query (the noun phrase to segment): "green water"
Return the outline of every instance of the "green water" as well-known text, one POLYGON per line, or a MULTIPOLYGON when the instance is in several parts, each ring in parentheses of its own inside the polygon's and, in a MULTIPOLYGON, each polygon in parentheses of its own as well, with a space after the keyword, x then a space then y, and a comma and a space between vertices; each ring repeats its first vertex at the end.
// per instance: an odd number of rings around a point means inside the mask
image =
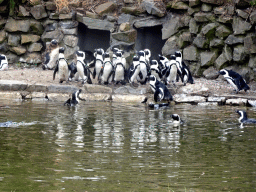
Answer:
MULTIPOLYGON (((7 104, 9 108, 0 108, 0 122, 12 121, 20 124, 9 127, 0 127, 0 191, 135 191, 227 191, 255 191, 256 185, 256 127, 252 125, 241 128, 237 123, 238 115, 234 112, 238 107, 219 106, 203 107, 192 105, 176 105, 163 110, 150 110, 141 104, 101 102, 85 102, 74 108, 70 108, 58 102, 35 101, 31 102, 9 101, 0 100, 0 105, 7 104), (174 113, 178 113, 187 122, 179 127, 173 127, 169 116, 174 113)), ((247 111, 249 117, 256 118, 256 110, 252 108, 239 107, 247 111)))

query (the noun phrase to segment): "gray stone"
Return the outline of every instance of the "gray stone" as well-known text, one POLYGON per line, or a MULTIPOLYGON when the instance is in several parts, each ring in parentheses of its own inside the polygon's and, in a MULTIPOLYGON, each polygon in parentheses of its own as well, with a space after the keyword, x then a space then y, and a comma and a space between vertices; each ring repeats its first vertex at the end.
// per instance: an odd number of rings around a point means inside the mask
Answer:
POLYGON ((206 102, 202 103, 198 103, 197 105, 202 107, 203 106, 215 106, 220 105, 216 102, 206 102))
POLYGON ((249 63, 248 66, 252 68, 256 68, 256 56, 252 55, 250 55, 249 63))
POLYGON ((58 20, 59 18, 59 13, 55 12, 54 13, 50 13, 49 18, 51 19, 58 20))
POLYGON ((63 22, 59 22, 59 27, 62 29, 70 29, 77 28, 78 24, 78 22, 76 21, 61 21, 63 22))
POLYGON ((78 28, 73 28, 75 29, 62 29, 63 34, 66 35, 77 35, 78 33, 78 28))
POLYGON ((192 17, 187 15, 186 15, 181 18, 181 19, 184 24, 184 27, 189 27, 190 19, 191 21, 192 17))
POLYGON ((135 30, 132 30, 124 32, 112 33, 112 37, 117 40, 120 41, 126 42, 128 43, 135 42, 135 41, 137 37, 137 31, 135 30))
POLYGON ((225 7, 221 6, 218 6, 214 8, 214 14, 217 15, 223 15, 227 12, 226 11, 225 7))
POLYGON ((0 32, 0 43, 3 43, 7 38, 7 33, 3 30, 1 31, 0 32))
POLYGON ((165 44, 162 49, 162 54, 166 56, 167 56, 171 55, 175 53, 175 51, 179 50, 177 43, 178 42, 178 38, 175 36, 173 36, 169 38, 165 43, 165 44))
POLYGON ((28 84, 22 81, 10 80, 0 80, 0 90, 7 91, 22 91, 26 90, 26 89, 28 85, 28 84))
POLYGON ((256 22, 256 10, 254 10, 250 15, 250 20, 251 24, 255 24, 256 22))
POLYGON ((122 32, 129 31, 131 28, 131 24, 130 26, 129 22, 124 23, 120 24, 119 28, 120 32, 122 32))
POLYGON ((30 44, 28 48, 28 52, 40 52, 41 51, 43 47, 41 43, 34 43, 30 44))
POLYGON ((21 46, 17 47, 11 47, 9 48, 10 50, 11 51, 18 55, 22 55, 26 53, 26 48, 21 46))
POLYGON ((94 19, 86 17, 83 17, 83 24, 85 24, 89 29, 93 29, 104 30, 109 31, 113 29, 114 27, 114 23, 104 20, 94 19))
POLYGON ((121 12, 127 14, 138 16, 146 12, 146 10, 142 9, 137 6, 132 6, 134 7, 123 7, 121 8, 121 12))
POLYGON ((213 21, 213 14, 211 13, 197 12, 199 13, 195 13, 194 15, 194 19, 198 22, 204 22, 213 21))
POLYGON ((30 20, 30 32, 34 33, 38 35, 42 35, 44 31, 43 25, 38 21, 34 20, 30 20))
POLYGON ((61 42, 63 40, 64 36, 61 30, 55 30, 57 31, 44 32, 44 33, 41 38, 44 42, 49 41, 53 40, 51 39, 55 39, 59 42, 61 42))
POLYGON ((15 32, 19 31, 24 32, 28 32, 30 27, 30 21, 28 20, 15 20, 12 18, 8 18, 7 22, 5 26, 5 30, 9 32, 15 32))
POLYGON ((130 102, 130 103, 132 102, 137 103, 142 101, 145 97, 144 95, 120 95, 114 94, 116 95, 112 95, 112 101, 115 102, 119 102, 117 103, 124 102, 130 102))
POLYGON ((18 16, 20 16, 21 18, 21 16, 25 17, 30 15, 31 14, 27 11, 26 10, 23 6, 19 5, 19 11, 18 16))
POLYGON ((192 40, 191 33, 189 32, 185 32, 183 33, 179 36, 177 44, 178 44, 179 48, 183 48, 189 44, 190 44, 192 40))
POLYGON ((202 35, 203 33, 207 38, 211 38, 214 37, 215 29, 217 26, 215 23, 210 23, 206 25, 202 28, 201 33, 202 31, 202 35))
POLYGON ((248 104, 253 107, 256 107, 256 100, 248 100, 248 104))
POLYGON ((217 70, 215 68, 211 67, 210 67, 203 72, 203 76, 207 79, 217 79, 219 75, 217 70))
POLYGON ((77 90, 78 90, 78 88, 74 86, 64 85, 49 85, 48 88, 48 92, 51 93, 72 93, 77 90))
POLYGON ((168 21, 163 24, 162 33, 162 38, 163 40, 168 38, 177 33, 182 26, 183 28, 183 25, 181 21, 181 17, 172 17, 172 18, 168 20, 168 21))
POLYGON ((228 61, 231 61, 233 57, 233 55, 232 48, 227 45, 225 45, 223 49, 223 52, 228 61))
POLYGON ((216 67, 219 71, 219 69, 223 68, 224 65, 229 62, 224 53, 223 53, 216 59, 215 64, 216 67))
POLYGON ((189 29, 190 33, 195 34, 197 34, 199 29, 199 26, 195 20, 195 19, 192 18, 189 23, 189 29))
POLYGON ((74 57, 75 52, 79 50, 79 47, 78 46, 72 47, 66 46, 65 44, 64 48, 65 46, 65 52, 64 52, 66 60, 67 59, 73 59, 74 57))
POLYGON ((20 57, 19 61, 23 63, 32 64, 38 64, 42 63, 41 54, 39 53, 32 53, 28 54, 24 55, 26 56, 20 57))
POLYGON ((135 89, 130 86, 123 86, 125 87, 121 87, 115 90, 114 91, 115 94, 128 94, 141 95, 146 94, 147 90, 146 92, 146 88, 139 88, 135 89))
POLYGON ((249 33, 249 35, 248 33, 244 39, 244 45, 245 53, 250 54, 255 54, 256 52, 256 34, 254 33, 249 33))
POLYGON ((245 99, 237 98, 239 99, 227 99, 226 101, 226 105, 242 106, 246 106, 247 105, 247 101, 249 100, 245 99))
POLYGON ((22 34, 21 37, 21 44, 31 43, 32 41, 32 43, 36 42, 40 40, 40 36, 36 35, 26 34, 22 34))
POLYGON ((173 100, 177 103, 199 103, 206 102, 206 98, 201 96, 189 96, 185 94, 176 94, 173 96, 173 100))
POLYGON ((206 52, 201 52, 200 55, 201 61, 201 65, 202 67, 206 66, 210 66, 214 64, 215 61, 218 56, 218 55, 217 51, 210 51, 212 52, 204 51, 206 52))
POLYGON ((202 2, 210 4, 219 5, 221 5, 225 2, 222 0, 201 0, 202 2))
POLYGON ((8 20, 2 19, 0 17, 0 30, 4 28, 7 21, 8 20))
POLYGON ((126 14, 122 13, 118 18, 117 22, 120 26, 120 24, 128 22, 128 23, 132 23, 132 21, 133 21, 135 17, 129 14, 126 14))
POLYGON ((63 40, 66 46, 67 45, 71 47, 73 47, 77 46, 78 42, 78 37, 70 35, 66 35, 63 40))
POLYGON ((207 101, 210 102, 216 102, 220 105, 221 105, 225 104, 226 100, 226 98, 224 97, 217 97, 211 96, 207 98, 207 101))
POLYGON ((185 3, 181 1, 170 1, 167 5, 168 9, 169 8, 180 10, 187 10, 189 8, 188 4, 185 3))
POLYGON ((95 12, 100 15, 104 15, 102 14, 113 12, 117 6, 114 2, 107 2, 99 5, 95 8, 95 12))
POLYGON ((229 15, 221 15, 218 19, 217 21, 221 23, 227 24, 228 23, 232 23, 233 21, 233 17, 229 15))
POLYGON ((161 17, 165 16, 166 13, 165 10, 160 9, 154 1, 143 0, 140 5, 140 6, 144 11, 145 9, 147 13, 151 15, 158 16, 156 17, 161 17))
POLYGON ((206 12, 211 12, 212 10, 212 6, 208 4, 203 3, 201 7, 201 11, 206 12))
POLYGON ((223 39, 232 33, 232 32, 229 28, 224 25, 221 25, 216 28, 215 36, 216 36, 221 39, 223 39))
POLYGON ((229 15, 233 16, 235 12, 235 6, 230 4, 227 4, 226 7, 226 11, 228 12, 225 12, 229 15))
POLYGON ((107 21, 112 22, 116 22, 117 20, 117 18, 113 16, 109 15, 107 15, 107 19, 106 17, 107 21))
POLYGON ((235 35, 241 34, 245 34, 245 32, 251 29, 252 25, 248 22, 247 22, 241 18, 240 17, 236 17, 236 15, 233 19, 233 25, 232 23, 233 30, 235 35))
POLYGON ((203 35, 199 34, 198 34, 196 38, 194 39, 193 43, 196 47, 201 48, 208 48, 209 42, 208 41, 203 35))
POLYGON ((192 45, 189 45, 191 46, 185 48, 183 51, 183 59, 189 61, 198 61, 198 51, 196 47, 192 45))
POLYGON ((197 83, 193 84, 189 84, 185 86, 180 88, 178 92, 183 94, 192 95, 204 96, 208 96, 209 94, 209 88, 204 85, 197 83))
POLYGON ((43 92, 43 97, 42 95, 43 99, 45 97, 45 93, 49 90, 47 90, 47 86, 42 84, 28 84, 28 86, 26 90, 26 91, 31 92, 43 92))
POLYGON ((59 19, 62 20, 71 20, 73 18, 73 14, 71 11, 70 13, 64 14, 59 14, 59 19))
POLYGON ((15 35, 9 34, 8 39, 8 45, 11 46, 18 46, 20 43, 20 39, 21 41, 20 35, 15 35))
POLYGON ((236 14, 237 12, 238 16, 242 17, 243 19, 247 19, 249 17, 249 13, 246 12, 240 9, 236 9, 236 14))
POLYGON ((7 46, 7 42, 3 42, 5 43, 1 43, 0 46, 0 52, 2 53, 6 53, 9 49, 8 44, 7 46))
POLYGON ((45 2, 46 6, 46 9, 50 11, 55 11, 57 8, 55 3, 53 2, 45 2))
POLYGON ((211 40, 210 43, 210 47, 215 48, 219 48, 224 46, 224 41, 221 39, 220 39, 215 38, 211 40))
POLYGON ((200 11, 200 7, 195 7, 193 8, 189 7, 187 11, 188 15, 193 15, 194 13, 198 13, 200 11))
POLYGON ((46 33, 47 32, 56 30, 58 26, 58 24, 56 23, 50 23, 52 24, 48 24, 45 28, 46 33))
POLYGON ((241 62, 244 61, 247 55, 246 56, 245 50, 243 45, 238 45, 234 47, 233 54, 233 60, 237 62, 241 62))
POLYGON ((107 93, 111 94, 112 93, 112 89, 109 87, 104 86, 100 85, 95 85, 85 84, 84 87, 86 93, 107 93))
POLYGON ((44 6, 42 5, 38 5, 31 7, 31 8, 30 12, 35 19, 39 19, 46 18, 48 16, 44 6))
POLYGON ((235 36, 232 34, 230 35, 229 35, 227 39, 225 41, 226 44, 231 45, 240 44, 244 43, 244 37, 239 37, 235 36))
POLYGON ((189 6, 192 7, 196 6, 200 4, 200 0, 189 0, 189 6))
POLYGON ((153 17, 145 17, 147 18, 140 19, 135 21, 134 23, 134 27, 139 28, 150 27, 159 26, 163 24, 162 20, 151 18, 153 17))

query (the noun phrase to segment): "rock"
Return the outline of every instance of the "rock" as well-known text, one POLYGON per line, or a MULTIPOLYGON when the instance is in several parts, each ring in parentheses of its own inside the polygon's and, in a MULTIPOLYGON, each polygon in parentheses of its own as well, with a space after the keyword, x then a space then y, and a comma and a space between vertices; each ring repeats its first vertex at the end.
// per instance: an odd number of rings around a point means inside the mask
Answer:
POLYGON ((41 51, 43 47, 41 43, 34 43, 30 44, 28 48, 28 52, 40 52, 41 51))
POLYGON ((7 52, 9 53, 6 53, 6 56, 8 60, 8 63, 13 63, 11 64, 18 62, 19 58, 17 55, 11 52, 7 52))
POLYGON ((202 35, 203 33, 207 38, 211 38, 214 37, 215 29, 217 26, 215 23, 210 23, 206 25, 202 28, 201 33, 202 31, 202 35))
POLYGON ((135 18, 135 17, 129 14, 126 14, 122 13, 118 18, 117 22, 119 25, 123 23, 132 23, 132 22, 135 18))
POLYGON ((145 11, 146 13, 146 11, 136 6, 132 7, 122 7, 121 10, 122 13, 133 15, 137 16, 144 13, 145 11))
POLYGON ((227 99, 226 101, 226 105, 230 105, 241 106, 246 106, 248 100, 247 99, 243 99, 239 98, 240 99, 227 99))
POLYGON ((248 104, 253 107, 256 107, 256 100, 248 100, 248 104))
POLYGON ((219 75, 217 70, 215 68, 211 67, 210 67, 203 72, 203 76, 207 79, 213 80, 211 79, 217 79, 219 75))
POLYGON ((46 7, 46 10, 53 11, 55 11, 57 8, 55 3, 53 2, 47 2, 45 3, 46 7))
POLYGON ((205 85, 199 84, 195 83, 197 84, 189 84, 185 86, 180 88, 178 92, 184 94, 191 95, 196 96, 194 95, 201 96, 208 96, 209 94, 209 88, 204 86, 205 85))
POLYGON ((78 22, 76 21, 61 21, 63 22, 59 22, 59 27, 62 29, 71 29, 79 27, 78 26, 78 22))
POLYGON ((71 11, 70 13, 64 14, 59 14, 59 19, 62 20, 69 20, 73 18, 73 14, 71 11))
POLYGON ((215 36, 216 36, 221 39, 223 39, 232 33, 232 32, 229 28, 224 25, 221 25, 216 28, 215 36))
POLYGON ((216 102, 206 102, 202 103, 198 103, 198 106, 215 106, 220 105, 216 102))
POLYGON ((192 17, 188 15, 186 15, 182 17, 181 19, 182 23, 183 21, 184 27, 189 27, 190 19, 191 21, 192 17))
POLYGON ((137 103, 142 101, 145 97, 144 95, 130 95, 132 94, 128 95, 119 95, 115 94, 117 95, 112 95, 112 98, 113 102, 133 102, 137 103))
POLYGON ((46 25, 45 30, 46 32, 53 31, 57 29, 58 25, 57 23, 53 23, 46 25))
POLYGON ((7 21, 4 19, 0 19, 0 30, 3 29, 7 21))
POLYGON ((134 27, 139 28, 150 27, 159 26, 163 24, 162 20, 151 18, 153 17, 149 17, 141 19, 135 21, 134 23, 134 27))
POLYGON ((8 18, 7 22, 5 26, 5 30, 9 32, 15 32, 19 31, 24 32, 28 32, 30 27, 30 21, 28 20, 15 20, 11 18, 8 18))
POLYGON ((256 52, 256 37, 255 33, 249 33, 249 35, 248 33, 244 39, 244 45, 245 53, 248 54, 255 54, 256 52))
POLYGON ((227 4, 226 9, 227 12, 226 13, 231 16, 233 16, 235 12, 235 6, 230 4, 227 4))
POLYGON ((243 34, 245 34, 245 32, 250 30, 252 26, 249 22, 247 22, 241 18, 240 17, 236 17, 236 15, 233 19, 233 23, 232 25, 234 33, 234 35, 243 34))
POLYGON ((201 7, 201 11, 206 12, 211 12, 212 10, 212 6, 209 4, 207 4, 203 3, 201 7))
POLYGON ((108 21, 104 20, 94 19, 86 17, 83 17, 83 24, 85 24, 89 29, 93 29, 104 30, 109 31, 113 29, 114 27, 114 23, 112 23, 108 21))
POLYGON ((215 65, 218 70, 222 68, 225 64, 232 60, 233 56, 232 50, 229 46, 225 45, 227 46, 224 46, 222 54, 216 59, 215 64, 217 65, 215 65))
POLYGON ((236 14, 237 12, 238 16, 242 17, 243 19, 247 19, 249 17, 249 13, 246 12, 240 9, 236 9, 236 14))
POLYGON ((42 35, 44 31, 43 25, 38 21, 34 20, 30 20, 30 32, 34 33, 38 35, 42 35))
POLYGON ((217 97, 211 96, 207 98, 207 101, 210 102, 216 102, 220 105, 224 105, 226 100, 226 98, 224 97, 217 97))
POLYGON ((187 47, 183 50, 183 59, 189 61, 198 61, 198 51, 196 47, 192 45, 191 45, 187 47))
POLYGON ((51 93, 72 93, 78 89, 76 86, 64 85, 49 85, 48 88, 48 92, 51 93))
POLYGON ((84 93, 80 94, 81 98, 87 99, 85 100, 88 101, 108 101, 112 100, 112 98, 111 94, 94 93, 90 94, 92 93, 88 94, 82 94, 84 93))
POLYGON ((165 43, 162 49, 162 54, 166 56, 167 56, 171 55, 175 53, 175 51, 179 50, 177 43, 178 42, 178 38, 175 36, 173 36, 169 38, 165 43))
POLYGON ((189 23, 189 29, 190 33, 195 34, 197 34, 199 29, 199 26, 195 20, 195 19, 192 18, 189 23))
POLYGON ((210 47, 213 48, 220 48, 224 46, 224 41, 221 39, 214 38, 214 40, 213 38, 210 42, 210 47))
POLYGON ((181 22, 181 17, 172 17, 172 18, 168 20, 168 21, 163 24, 162 33, 162 38, 163 40, 168 38, 175 34, 179 31, 179 29, 183 27, 183 24, 181 22))
POLYGON ((22 34, 21 37, 21 44, 29 43, 33 42, 32 43, 36 42, 40 40, 40 36, 36 35, 26 34, 22 34))
POLYGON ((7 38, 7 33, 3 30, 1 31, 0 32, 0 43, 3 43, 7 38))
POLYGON ((131 24, 130 26, 129 22, 125 22, 127 23, 123 23, 119 26, 119 30, 122 32, 129 31, 131 28, 131 24))
POLYGON ((131 42, 135 42, 137 37, 137 31, 135 30, 132 30, 124 32, 112 33, 112 37, 117 40, 129 43, 131 42))
POLYGON ((167 4, 167 8, 170 8, 180 10, 187 10, 189 8, 188 4, 185 3, 180 1, 171 1, 167 4))
POLYGON ((115 16, 107 15, 107 19, 106 17, 107 21, 112 22, 116 22, 117 20, 117 18, 115 16))
POLYGON ((228 23, 232 23, 233 21, 233 17, 229 15, 222 15, 218 18, 218 22, 226 24, 228 23))
POLYGON ((190 43, 192 40, 191 33, 189 32, 185 32, 183 33, 179 36, 177 44, 178 44, 179 48, 183 48, 189 44, 190 44, 190 43))
POLYGON ((196 38, 194 39, 193 43, 196 47, 201 48, 208 48, 209 42, 208 41, 203 35, 199 34, 198 34, 196 38))
POLYGON ((108 2, 101 4, 95 8, 95 12, 100 15, 102 15, 106 13, 113 12, 117 6, 114 2, 108 2))
POLYGON ((23 6, 19 5, 19 11, 18 15, 19 17, 23 17, 30 16, 30 13, 27 11, 26 10, 23 6))
POLYGON ((176 94, 173 96, 173 100, 177 103, 199 103, 206 102, 206 98, 201 96, 189 96, 185 94, 176 94))
POLYGON ((250 55, 249 63, 248 66, 252 68, 256 68, 256 56, 252 55, 250 55))
POLYGON ((79 0, 71 0, 73 1, 69 2, 69 6, 70 5, 74 7, 78 7, 76 8, 83 6, 81 4, 83 3, 79 0))
POLYGON ((32 64, 38 64, 42 63, 41 56, 41 54, 39 53, 29 53, 31 54, 27 54, 23 57, 20 57, 19 61, 23 63, 32 64))
POLYGON ((163 5, 161 8, 157 6, 157 5, 154 1, 142 0, 141 5, 140 3, 140 7, 143 11, 144 9, 148 14, 153 15, 158 17, 162 17, 165 16, 166 11, 163 5))
POLYGON ((115 90, 114 91, 115 94, 128 94, 141 95, 146 94, 147 90, 146 92, 146 88, 139 88, 135 89, 130 86, 123 86, 125 87, 121 87, 115 90))
POLYGON ((54 13, 50 13, 49 18, 51 19, 58 20, 59 18, 59 13, 55 12, 54 13))
POLYGON ((197 13, 201 10, 200 7, 195 7, 193 8, 189 7, 187 11, 188 15, 190 15, 190 16, 194 14, 195 13, 197 13))
POLYGON ((62 32, 63 31, 57 30, 49 32, 44 32, 44 33, 41 37, 41 38, 44 42, 49 41, 53 40, 51 39, 55 39, 59 42, 61 42, 63 40, 64 36, 62 32))
POLYGON ((222 0, 201 0, 202 2, 210 4, 219 5, 221 5, 225 2, 222 0))
POLYGON ((24 81, 8 80, 0 80, 0 90, 5 91, 22 91, 26 90, 27 86, 27 83, 23 82, 24 81))
POLYGON ((62 29, 63 34, 66 35, 77 35, 78 33, 78 28, 73 28, 75 29, 62 29))
POLYGON ((74 57, 75 52, 79 50, 79 47, 78 46, 72 47, 70 47, 66 45, 64 46, 65 48, 65 52, 64 52, 66 60, 67 59, 73 59, 74 57))
POLYGON ((201 61, 201 65, 202 67, 209 66, 213 65, 215 61, 218 56, 218 55, 217 51, 213 51, 207 52, 209 51, 203 51, 205 52, 201 52, 200 55, 201 61))
POLYGON ((235 36, 232 34, 228 36, 228 37, 225 41, 226 44, 231 45, 240 44, 244 43, 244 38, 243 37, 239 37, 235 36))
POLYGON ((11 46, 18 46, 20 43, 20 38, 21 40, 20 35, 15 35, 9 34, 8 39, 8 45, 11 46))
POLYGON ((250 21, 252 25, 256 23, 256 10, 254 10, 250 15, 250 21))
POLYGON ((66 35, 63 40, 66 46, 67 45, 71 47, 73 47, 77 46, 78 42, 78 37, 70 35, 66 35))
POLYGON ((42 2, 39 0, 30 0, 29 3, 30 6, 35 6, 40 4, 42 2))
POLYGON ((233 54, 233 60, 237 62, 241 62, 244 61, 247 55, 246 56, 245 50, 243 45, 238 45, 234 47, 233 54))
POLYGON ((226 11, 225 7, 221 6, 218 6, 214 8, 214 14, 217 15, 223 15, 227 12, 226 11))
POLYGON ((9 48, 10 50, 11 51, 18 55, 22 55, 26 53, 26 48, 24 47, 19 46, 21 47, 11 47, 9 48))
POLYGON ((31 8, 30 12, 34 18, 38 20, 39 19, 45 18, 49 15, 46 13, 45 7, 42 5, 38 5, 31 7, 31 8))
POLYGON ((214 21, 214 15, 211 13, 197 12, 199 13, 195 13, 194 15, 194 19, 198 22, 203 22, 214 21))
POLYGON ((86 84, 84 85, 85 93, 107 93, 111 94, 112 93, 112 89, 110 87, 106 87, 101 85, 94 85, 86 84))
POLYGON ((235 2, 237 7, 242 7, 242 8, 250 6, 250 2, 252 1, 249 0, 236 0, 235 2))
POLYGON ((200 0, 189 0, 189 6, 192 7, 196 6, 200 4, 200 0))
POLYGON ((1 43, 0 46, 0 53, 6 53, 9 49, 9 45, 8 47, 7 42, 3 42, 5 43, 1 43))

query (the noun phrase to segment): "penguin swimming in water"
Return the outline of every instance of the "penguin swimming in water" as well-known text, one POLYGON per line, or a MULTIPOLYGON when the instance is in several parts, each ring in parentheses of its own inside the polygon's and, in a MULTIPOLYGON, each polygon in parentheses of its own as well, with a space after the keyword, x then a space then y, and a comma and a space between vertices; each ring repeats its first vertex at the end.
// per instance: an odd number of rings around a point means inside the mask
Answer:
POLYGON ((159 68, 159 65, 157 60, 152 60, 151 63, 150 67, 150 71, 151 75, 153 75, 158 79, 156 80, 161 81, 162 76, 161 72, 159 68))
POLYGON ((177 65, 178 72, 179 76, 181 79, 181 80, 185 87, 186 83, 189 83, 194 84, 194 81, 190 71, 188 67, 187 67, 182 59, 182 53, 180 51, 176 51, 175 53, 177 65))
POLYGON ((244 90, 245 92, 251 88, 246 84, 246 83, 244 79, 243 80, 242 76, 235 72, 231 70, 229 70, 223 69, 219 71, 219 74, 223 75, 223 76, 231 85, 235 90, 236 94, 237 93, 241 90, 244 90))
POLYGON ((157 80, 155 76, 151 75, 150 74, 149 80, 151 89, 153 90, 154 94, 154 101, 157 102, 164 100, 170 101, 174 100, 173 99, 171 94, 165 85, 161 82, 157 80))
POLYGON ((101 47, 100 49, 96 49, 96 57, 95 66, 93 74, 93 76, 94 80, 96 76, 98 80, 98 83, 100 83, 100 73, 101 69, 103 66, 103 57, 104 51, 101 47))
POLYGON ((111 83, 111 82, 113 78, 112 76, 114 72, 114 67, 110 59, 110 56, 108 52, 105 52, 104 55, 104 61, 103 66, 100 73, 102 81, 104 84, 108 84, 111 83))
POLYGON ((2 54, 0 54, 0 71, 7 70, 8 70, 8 61, 6 56, 2 54))
POLYGON ((65 49, 62 47, 60 47, 59 50, 59 59, 57 60, 57 64, 54 71, 53 76, 53 80, 55 80, 55 76, 58 71, 59 80, 61 84, 64 81, 68 82, 70 72, 70 68, 68 64, 66 58, 65 60, 64 53, 65 49))
POLYGON ((256 119, 248 119, 247 116, 246 112, 241 110, 236 110, 236 111, 240 116, 239 121, 240 123, 249 124, 256 124, 256 119))
POLYGON ((178 114, 172 114, 171 116, 173 120, 172 124, 173 122, 173 126, 180 126, 178 125, 183 124, 183 122, 178 114))
MULTIPOLYGON (((164 106, 164 108, 168 107, 170 103, 169 102, 167 103, 162 103, 158 104, 150 103, 149 102, 148 107, 152 109, 156 109, 163 108, 164 106)), ((145 103, 146 104, 148 100, 148 99, 146 96, 143 101, 140 103, 145 103)))
POLYGON ((133 84, 135 81, 140 71, 140 66, 139 57, 135 55, 133 58, 133 62, 131 66, 128 71, 128 77, 129 83, 133 85, 133 84))
POLYGON ((116 51, 117 60, 116 58, 116 63, 114 71, 114 77, 113 75, 114 79, 113 79, 115 82, 115 84, 118 84, 120 81, 122 85, 126 84, 125 79, 126 73, 125 66, 122 62, 122 53, 123 52, 119 51, 117 53, 116 51))
POLYGON ((82 84, 86 83, 87 81, 90 84, 92 84, 92 81, 91 81, 89 68, 87 66, 84 62, 85 58, 85 52, 81 51, 77 51, 76 53, 77 59, 76 70, 77 72, 75 74, 75 80, 79 80, 80 79, 82 80, 82 84))
POLYGON ((137 77, 137 81, 141 83, 142 85, 146 84, 146 82, 148 78, 148 69, 146 60, 145 56, 145 52, 141 50, 141 51, 138 52, 139 59, 140 65, 140 71, 138 76, 137 77))
POLYGON ((44 70, 48 69, 51 70, 55 68, 56 64, 56 61, 60 58, 58 57, 59 55, 59 50, 58 41, 56 39, 52 39, 54 40, 51 40, 48 50, 45 55, 45 60, 42 66, 43 71, 44 70))
POLYGON ((175 55, 171 55, 169 63, 169 67, 167 68, 166 75, 167 84, 173 83, 172 84, 175 86, 176 81, 177 77, 177 66, 176 59, 175 55))
POLYGON ((73 106, 74 106, 78 104, 80 99, 79 94, 83 91, 80 89, 72 93, 72 97, 67 100, 64 104, 64 105, 73 106))

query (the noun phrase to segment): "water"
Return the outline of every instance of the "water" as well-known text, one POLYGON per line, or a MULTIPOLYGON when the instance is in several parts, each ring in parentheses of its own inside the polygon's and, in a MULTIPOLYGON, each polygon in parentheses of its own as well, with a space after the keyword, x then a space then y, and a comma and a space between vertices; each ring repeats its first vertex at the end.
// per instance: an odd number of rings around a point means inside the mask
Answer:
MULTIPOLYGON (((256 130, 254 125, 241 127, 237 123, 238 115, 234 112, 237 107, 220 106, 203 107, 192 105, 176 105, 163 110, 148 110, 143 104, 100 102, 85 102, 74 108, 66 107, 62 103, 38 101, 30 102, 8 101, 0 100, 0 104, 8 104, 9 108, 0 108, 0 122, 11 121, 17 123, 12 127, 0 127, 0 191, 150 191, 255 191, 256 185, 256 162, 255 140, 256 130), (178 113, 186 123, 179 127, 172 127, 170 115, 174 113, 178 113)), ((256 111, 252 108, 239 107, 247 110, 249 117, 256 118, 256 111)))

